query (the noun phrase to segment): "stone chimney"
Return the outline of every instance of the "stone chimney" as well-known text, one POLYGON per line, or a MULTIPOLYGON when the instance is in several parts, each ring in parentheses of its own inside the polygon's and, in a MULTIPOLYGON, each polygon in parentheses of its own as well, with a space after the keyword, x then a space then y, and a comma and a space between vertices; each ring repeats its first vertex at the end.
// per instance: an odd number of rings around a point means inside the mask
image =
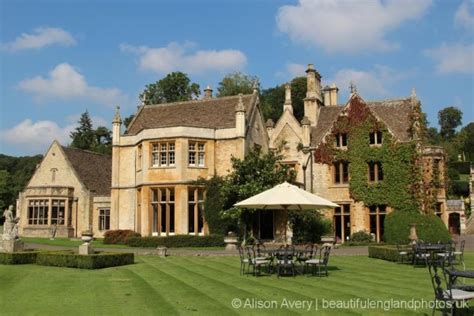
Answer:
POLYGON ((285 99, 283 111, 287 111, 286 110, 290 111, 290 113, 293 113, 292 101, 291 96, 291 86, 290 84, 286 84, 285 87, 285 99))
POLYGON ((321 90, 321 77, 319 73, 315 69, 313 64, 308 64, 308 67, 306 71, 307 75, 307 88, 306 97, 304 100, 304 115, 308 118, 311 123, 311 126, 315 126, 317 124, 319 112, 319 107, 323 105, 322 101, 321 90))
POLYGON ((112 144, 114 145, 118 145, 120 144, 120 140, 121 128, 122 120, 120 114, 120 107, 118 106, 117 105, 116 110, 112 123, 112 144))
POLYGON ((303 134, 302 143, 304 147, 309 147, 310 145, 310 125, 311 123, 309 119, 305 116, 302 120, 301 123, 303 130, 303 134))
POLYGON ((324 105, 327 106, 334 106, 338 105, 338 93, 339 89, 334 83, 329 86, 324 87, 323 91, 324 97, 324 105))
POLYGON ((213 92, 212 88, 208 85, 204 90, 204 95, 203 99, 212 99, 212 92, 213 92))
POLYGON ((243 102, 242 95, 240 92, 239 97, 238 103, 235 108, 236 122, 236 131, 237 137, 245 137, 245 108, 243 102))

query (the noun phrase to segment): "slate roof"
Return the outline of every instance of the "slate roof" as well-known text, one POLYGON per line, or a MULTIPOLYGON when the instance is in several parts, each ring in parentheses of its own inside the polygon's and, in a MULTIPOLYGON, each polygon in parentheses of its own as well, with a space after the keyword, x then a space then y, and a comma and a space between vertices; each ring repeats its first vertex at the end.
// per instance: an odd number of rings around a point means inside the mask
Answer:
MULTIPOLYGON (((152 105, 143 106, 138 112, 128 128, 126 134, 131 135, 139 133, 141 130, 146 129, 181 126, 220 129, 235 127, 235 109, 238 103, 239 96, 225 97, 182 102, 152 105)), ((252 112, 251 109, 254 104, 254 96, 256 99, 256 94, 243 95, 242 99, 247 117, 252 112)))
POLYGON ((110 196, 111 188, 112 160, 111 156, 74 148, 62 147, 64 153, 79 177, 82 183, 86 186, 88 190, 92 191, 99 196, 110 196))
MULTIPOLYGON (((412 110, 411 99, 409 98, 396 99, 379 101, 370 101, 366 102, 369 107, 378 119, 385 123, 388 128, 399 141, 410 141, 410 136, 409 131, 411 122, 410 118, 410 114, 412 110)), ((317 125, 311 129, 312 137, 311 144, 315 147, 319 145, 323 138, 331 129, 338 116, 344 108, 344 105, 340 105, 336 106, 327 106, 321 107, 317 125)))

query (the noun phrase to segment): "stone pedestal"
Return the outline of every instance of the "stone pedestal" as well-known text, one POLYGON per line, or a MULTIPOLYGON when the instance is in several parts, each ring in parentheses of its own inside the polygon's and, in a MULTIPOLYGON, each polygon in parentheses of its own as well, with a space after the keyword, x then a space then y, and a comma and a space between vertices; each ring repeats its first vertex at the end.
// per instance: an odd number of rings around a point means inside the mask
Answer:
POLYGON ((79 246, 79 255, 89 255, 94 253, 94 251, 92 247, 89 243, 85 243, 79 246))
POLYGON ((238 238, 233 236, 226 236, 228 237, 224 237, 224 241, 226 245, 225 248, 226 251, 236 251, 237 249, 238 242, 238 238))
POLYGON ((157 247, 156 250, 157 255, 162 257, 166 257, 167 255, 167 249, 169 248, 165 247, 157 247))
POLYGON ((0 252, 5 252, 9 253, 20 252, 24 250, 24 243, 20 240, 3 240, 1 241, 0 242, 0 252))

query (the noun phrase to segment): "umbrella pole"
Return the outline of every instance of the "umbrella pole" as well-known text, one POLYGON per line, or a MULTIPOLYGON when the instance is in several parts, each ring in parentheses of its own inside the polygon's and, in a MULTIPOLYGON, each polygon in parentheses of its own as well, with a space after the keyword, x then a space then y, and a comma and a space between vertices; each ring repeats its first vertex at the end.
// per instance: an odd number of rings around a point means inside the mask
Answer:
POLYGON ((288 206, 284 206, 284 244, 287 245, 288 243, 287 235, 288 217, 288 206))

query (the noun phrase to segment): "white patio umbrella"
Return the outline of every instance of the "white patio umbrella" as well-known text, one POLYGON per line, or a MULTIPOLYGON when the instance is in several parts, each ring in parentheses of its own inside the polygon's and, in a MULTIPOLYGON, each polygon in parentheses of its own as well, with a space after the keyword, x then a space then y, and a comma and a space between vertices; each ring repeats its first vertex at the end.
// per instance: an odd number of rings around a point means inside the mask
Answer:
MULTIPOLYGON (((286 182, 285 182, 270 189, 260 193, 243 201, 234 204, 234 206, 241 208, 259 209, 278 210, 284 210, 287 223, 288 210, 311 210, 325 208, 332 208, 339 207, 339 205, 297 187, 286 182)), ((285 233, 284 231, 285 243, 287 238, 286 233, 287 235, 286 223, 285 225, 285 233)))

